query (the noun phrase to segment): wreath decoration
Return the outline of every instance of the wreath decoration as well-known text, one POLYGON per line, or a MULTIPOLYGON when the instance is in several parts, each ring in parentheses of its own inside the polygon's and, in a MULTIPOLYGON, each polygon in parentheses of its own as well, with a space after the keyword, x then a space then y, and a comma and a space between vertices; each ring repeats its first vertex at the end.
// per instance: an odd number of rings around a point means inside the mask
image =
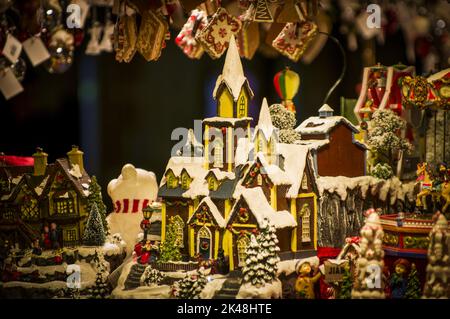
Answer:
POLYGON ((208 250, 210 245, 209 243, 205 241, 206 242, 202 242, 201 245, 201 249, 204 250, 208 250))
POLYGON ((249 215, 248 209, 242 207, 239 209, 238 218, 239 222, 244 223, 248 222, 250 216, 249 215))

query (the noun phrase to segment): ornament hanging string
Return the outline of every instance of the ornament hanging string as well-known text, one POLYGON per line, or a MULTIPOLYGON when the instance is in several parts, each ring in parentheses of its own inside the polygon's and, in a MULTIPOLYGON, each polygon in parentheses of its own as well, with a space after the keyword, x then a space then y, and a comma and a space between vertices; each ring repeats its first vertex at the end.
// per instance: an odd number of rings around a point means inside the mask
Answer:
POLYGON ((340 84, 343 79, 346 72, 347 66, 347 60, 344 48, 343 47, 338 39, 330 34, 326 32, 320 31, 318 31, 318 33, 326 36, 334 42, 336 43, 340 50, 342 55, 342 60, 343 64, 341 73, 340 75, 334 84, 327 93, 322 104, 322 105, 326 104, 329 98, 339 84, 340 84))

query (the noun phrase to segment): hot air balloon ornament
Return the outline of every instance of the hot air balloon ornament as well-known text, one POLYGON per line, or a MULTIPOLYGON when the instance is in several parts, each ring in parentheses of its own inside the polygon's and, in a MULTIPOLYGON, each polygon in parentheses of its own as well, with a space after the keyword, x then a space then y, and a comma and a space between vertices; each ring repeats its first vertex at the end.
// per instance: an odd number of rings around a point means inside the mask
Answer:
POLYGON ((299 75, 295 72, 286 67, 285 69, 277 73, 274 77, 274 85, 276 90, 278 94, 282 100, 282 104, 290 111, 296 112, 295 106, 292 100, 297 93, 300 85, 300 79, 299 75))

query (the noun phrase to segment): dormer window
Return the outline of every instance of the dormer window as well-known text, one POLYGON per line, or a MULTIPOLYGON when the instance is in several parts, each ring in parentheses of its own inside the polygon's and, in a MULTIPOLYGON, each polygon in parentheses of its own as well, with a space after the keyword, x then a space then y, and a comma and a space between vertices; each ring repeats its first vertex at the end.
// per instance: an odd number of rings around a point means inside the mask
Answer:
POLYGON ((208 190, 212 191, 216 191, 219 185, 219 183, 215 176, 212 174, 211 173, 207 180, 208 184, 208 190))
POLYGON ((178 179, 179 178, 175 177, 174 173, 170 170, 171 171, 168 171, 166 175, 167 181, 167 187, 170 188, 174 188, 178 187, 178 179))
POLYGON ((186 190, 189 189, 190 185, 190 184, 192 180, 188 173, 184 170, 181 176, 181 184, 182 188, 186 190))

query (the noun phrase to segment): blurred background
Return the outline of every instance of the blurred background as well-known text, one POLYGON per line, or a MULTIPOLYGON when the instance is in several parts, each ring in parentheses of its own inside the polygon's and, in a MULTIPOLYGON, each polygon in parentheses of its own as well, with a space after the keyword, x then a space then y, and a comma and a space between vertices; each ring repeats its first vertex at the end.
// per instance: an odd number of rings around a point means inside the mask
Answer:
MULTIPOLYGON (((51 74, 43 67, 34 67, 28 63, 23 83, 24 92, 9 100, 0 95, 0 151, 8 155, 31 156, 38 145, 49 154, 49 162, 66 155, 72 144, 79 145, 85 154, 85 166, 90 175, 96 175, 105 191, 108 181, 118 176, 123 165, 127 163, 155 172, 160 180, 175 141, 171 141, 171 132, 178 127, 192 128, 193 120, 215 115, 215 105, 212 93, 217 76, 221 73, 225 55, 215 61, 206 54, 199 60, 190 60, 174 42, 179 30, 176 26, 170 29, 171 37, 157 62, 147 62, 139 54, 129 63, 118 63, 113 54, 85 55, 89 35, 75 51, 72 66, 64 74, 51 74)), ((339 113, 340 97, 358 98, 363 68, 375 64, 392 65, 401 62, 407 65, 415 65, 417 74, 429 74, 449 67, 449 18, 448 1, 417 1, 413 2, 397 1, 382 1, 382 39, 379 34, 368 36, 358 29, 356 22, 358 17, 369 3, 350 1, 320 1, 319 6, 324 13, 325 29, 338 39, 346 51, 347 69, 342 82, 333 93, 328 103, 339 113), (398 2, 404 4, 413 18, 407 25, 399 10, 398 2)), ((343 61, 336 43, 328 40, 312 61, 295 63, 285 57, 260 49, 251 60, 243 59, 244 71, 255 93, 250 112, 256 118, 263 97, 268 97, 269 104, 281 102, 273 86, 273 76, 286 66, 299 73, 301 80, 299 92, 295 99, 298 124, 308 117, 316 114, 326 94, 342 72, 343 61)), ((186 20, 187 15, 179 14, 186 20)))

